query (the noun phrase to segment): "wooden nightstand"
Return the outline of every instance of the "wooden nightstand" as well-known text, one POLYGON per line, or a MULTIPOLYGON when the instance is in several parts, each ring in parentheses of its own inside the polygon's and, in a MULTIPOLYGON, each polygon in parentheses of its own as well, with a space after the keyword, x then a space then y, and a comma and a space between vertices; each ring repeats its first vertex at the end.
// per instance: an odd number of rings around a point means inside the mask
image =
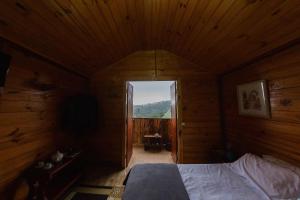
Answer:
POLYGON ((68 157, 64 158, 61 162, 55 164, 54 167, 48 170, 44 169, 37 168, 33 166, 26 171, 25 176, 27 181, 29 185, 29 194, 28 199, 37 200, 52 200, 59 199, 81 176, 80 152, 72 157, 68 157))

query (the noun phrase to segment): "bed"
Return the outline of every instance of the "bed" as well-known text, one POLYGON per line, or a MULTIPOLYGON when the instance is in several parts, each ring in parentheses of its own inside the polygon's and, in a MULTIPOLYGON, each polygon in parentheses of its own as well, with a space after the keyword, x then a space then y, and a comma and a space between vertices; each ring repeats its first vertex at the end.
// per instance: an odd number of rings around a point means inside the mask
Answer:
POLYGON ((143 164, 134 166, 131 170, 126 180, 123 198, 125 200, 210 200, 252 200, 289 199, 297 199, 300 195, 300 170, 296 167, 272 157, 261 158, 251 154, 246 154, 237 161, 232 163, 216 164, 143 164))

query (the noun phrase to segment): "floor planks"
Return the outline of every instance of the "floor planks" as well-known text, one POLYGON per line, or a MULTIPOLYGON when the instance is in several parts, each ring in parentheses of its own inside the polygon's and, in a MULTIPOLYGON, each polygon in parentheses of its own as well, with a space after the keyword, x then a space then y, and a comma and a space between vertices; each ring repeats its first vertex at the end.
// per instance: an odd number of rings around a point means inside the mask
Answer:
POLYGON ((109 166, 95 166, 87 168, 85 177, 82 179, 81 184, 85 185, 100 186, 111 186, 122 185, 127 173, 133 166, 137 164, 150 163, 174 163, 172 159, 171 152, 164 150, 160 152, 148 152, 150 151, 145 152, 143 148, 144 147, 134 147, 133 150, 133 154, 130 162, 128 167, 125 169, 120 169, 109 166))

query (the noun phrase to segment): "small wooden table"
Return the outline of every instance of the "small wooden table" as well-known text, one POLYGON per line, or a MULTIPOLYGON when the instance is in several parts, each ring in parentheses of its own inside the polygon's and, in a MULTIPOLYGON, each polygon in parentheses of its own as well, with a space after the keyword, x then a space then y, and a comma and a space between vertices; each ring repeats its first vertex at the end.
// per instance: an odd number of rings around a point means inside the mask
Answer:
POLYGON ((81 164, 80 157, 81 152, 79 152, 73 156, 69 157, 65 157, 61 162, 55 164, 53 168, 47 170, 39 168, 35 168, 35 166, 33 166, 26 171, 26 176, 28 184, 30 189, 28 199, 37 200, 53 200, 60 199, 69 188, 79 179, 82 174, 81 164))
POLYGON ((156 150, 161 151, 162 147, 162 136, 160 135, 144 135, 144 149, 145 151, 150 150, 156 150))

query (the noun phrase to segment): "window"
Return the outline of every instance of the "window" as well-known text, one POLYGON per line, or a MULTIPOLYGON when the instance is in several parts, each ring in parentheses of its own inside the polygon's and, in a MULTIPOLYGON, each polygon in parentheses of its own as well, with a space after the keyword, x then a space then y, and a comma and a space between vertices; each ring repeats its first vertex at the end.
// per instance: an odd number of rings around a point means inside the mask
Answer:
POLYGON ((165 119, 171 118, 171 104, 170 89, 170 85, 175 81, 133 81, 135 82, 130 82, 133 86, 133 112, 134 118, 167 118, 165 119))

